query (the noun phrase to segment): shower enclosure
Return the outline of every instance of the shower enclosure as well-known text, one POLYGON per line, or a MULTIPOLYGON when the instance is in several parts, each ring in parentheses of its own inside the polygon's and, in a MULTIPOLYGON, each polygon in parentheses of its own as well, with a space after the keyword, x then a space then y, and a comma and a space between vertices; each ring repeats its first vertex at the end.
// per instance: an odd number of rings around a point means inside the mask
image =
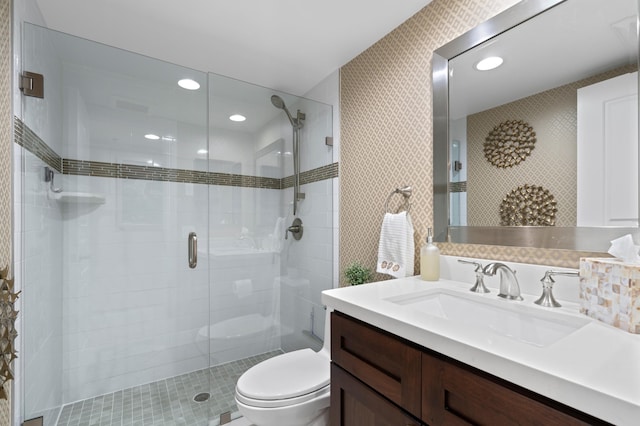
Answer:
POLYGON ((20 194, 16 194, 22 249, 22 296, 21 347, 18 379, 21 421, 43 416, 44 425, 123 424, 210 425, 236 417, 233 393, 236 378, 251 365, 284 351, 320 346, 325 320, 319 292, 332 286, 332 182, 336 169, 324 138, 332 135, 332 109, 328 105, 213 74, 200 72, 28 24, 23 32, 23 70, 44 75, 44 98, 23 97, 21 117, 16 119, 16 162, 20 168, 20 194), (303 115, 294 140, 290 119, 272 104, 272 96, 303 115), (284 238, 294 218, 294 202, 298 204, 295 214, 305 222, 303 239, 284 238), (290 187, 304 185, 305 199, 295 199, 290 187), (178 81, 189 79, 190 90, 178 85, 178 81), (294 149, 299 157, 294 174, 294 149))

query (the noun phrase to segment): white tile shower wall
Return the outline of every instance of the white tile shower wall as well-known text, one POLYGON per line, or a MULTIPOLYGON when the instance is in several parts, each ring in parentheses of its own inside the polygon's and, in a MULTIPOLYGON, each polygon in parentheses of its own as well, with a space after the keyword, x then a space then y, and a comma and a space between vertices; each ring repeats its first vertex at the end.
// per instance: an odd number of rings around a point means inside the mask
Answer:
MULTIPOLYGON (((311 332, 319 337, 323 336, 324 311, 320 299, 321 291, 332 287, 333 276, 333 213, 332 202, 333 180, 324 180, 301 186, 307 197, 299 203, 299 216, 303 221, 304 231, 302 239, 297 241, 290 237, 285 243, 283 255, 286 281, 282 291, 283 304, 282 302, 283 350, 288 351, 309 346, 308 334, 303 332, 311 332)), ((291 208, 292 191, 289 189, 284 191, 286 217, 285 222, 288 226, 293 219, 291 208)))
MULTIPOLYGON (((276 232, 276 223, 280 213, 281 190, 215 186, 210 186, 210 247, 209 258, 211 274, 211 309, 209 334, 210 340, 210 363, 215 365, 281 348, 279 320, 280 304, 280 281, 281 247, 284 233, 276 232)), ((200 331, 199 340, 203 340, 207 329, 200 331)))
MULTIPOLYGON (((206 100, 204 92, 194 97, 174 84, 170 87, 154 79, 139 78, 136 82, 135 94, 138 98, 133 97, 131 86, 132 75, 93 69, 87 66, 65 63, 63 71, 65 134, 63 151, 59 153, 65 158, 113 163, 144 165, 149 161, 163 167, 207 171, 206 161, 193 161, 196 152, 207 147, 206 112, 206 100), (189 116, 189 123, 175 119, 162 118, 155 112, 151 113, 135 110, 134 106, 141 109, 146 108, 162 110, 168 103, 190 95, 190 104, 194 107, 189 116), (111 103, 106 106, 87 101, 88 97, 84 83, 89 77, 94 87, 109 87, 111 103), (152 130, 162 135, 174 137, 177 142, 160 141, 150 145, 142 136, 152 130), (139 91, 143 88, 157 97, 152 100, 140 95, 139 91)), ((158 68, 158 63, 151 58, 119 52, 132 69, 138 67, 158 68)), ((112 48, 101 45, 92 45, 91 49, 98 54, 102 49, 112 54, 112 48)), ((206 159, 206 154, 199 154, 201 160, 206 159)))
POLYGON ((209 291, 206 247, 199 247, 201 261, 196 269, 189 269, 187 263, 187 235, 191 231, 207 236, 207 210, 208 189, 206 185, 76 176, 63 176, 62 185, 69 192, 86 192, 105 196, 105 204, 67 204, 63 211, 64 233, 63 243, 64 263, 63 370, 63 398, 66 403, 203 368, 209 364, 207 354, 200 351, 197 344, 197 333, 209 320, 209 291))
POLYGON ((209 161, 209 167, 208 171, 212 172, 251 175, 255 174, 254 147, 254 138, 252 134, 239 131, 235 131, 221 128, 214 128, 210 135, 209 152, 214 153, 215 158, 209 161))
POLYGON ((331 135, 332 118, 331 109, 325 105, 303 99, 302 106, 306 114, 305 126, 301 129, 300 136, 300 171, 306 171, 330 164, 332 161, 332 147, 325 144, 326 138, 331 135))
POLYGON ((61 370, 62 364, 62 257, 58 242, 62 239, 62 218, 61 209, 58 203, 48 198, 48 184, 42 180, 44 163, 32 154, 16 147, 16 153, 24 154, 24 177, 21 209, 24 215, 15 224, 22 229, 21 277, 22 330, 28 331, 23 334, 20 354, 22 370, 21 384, 24 388, 24 403, 25 413, 30 417, 47 413, 61 404, 62 380, 61 370))

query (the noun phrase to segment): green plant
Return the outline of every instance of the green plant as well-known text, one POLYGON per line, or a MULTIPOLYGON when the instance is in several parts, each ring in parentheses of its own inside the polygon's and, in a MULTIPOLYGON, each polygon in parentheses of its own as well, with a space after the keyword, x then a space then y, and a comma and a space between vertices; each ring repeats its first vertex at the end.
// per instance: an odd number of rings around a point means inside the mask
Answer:
POLYGON ((365 283, 371 280, 372 274, 371 270, 363 266, 358 262, 354 262, 347 267, 344 272, 347 282, 351 285, 357 285, 365 283))

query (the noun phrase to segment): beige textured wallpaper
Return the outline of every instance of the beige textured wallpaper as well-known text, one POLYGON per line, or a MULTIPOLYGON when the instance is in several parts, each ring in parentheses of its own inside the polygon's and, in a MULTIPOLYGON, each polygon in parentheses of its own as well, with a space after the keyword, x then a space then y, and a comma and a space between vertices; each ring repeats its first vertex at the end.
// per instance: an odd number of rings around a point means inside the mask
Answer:
MULTIPOLYGON (((341 71, 341 151, 340 174, 340 271, 356 259, 375 270, 379 234, 386 196, 397 186, 410 185, 414 188, 411 214, 416 232, 416 248, 421 245, 428 227, 432 225, 432 117, 431 58, 434 50, 503 10, 515 4, 517 0, 435 0, 410 19, 343 67, 341 71)), ((509 261, 551 264, 558 266, 578 266, 578 253, 572 251, 528 249, 467 245, 441 244, 443 254, 477 257, 488 257, 509 261)), ((419 265, 416 255, 415 262, 417 274, 419 265)), ((387 275, 379 275, 376 279, 385 279, 387 275)))
POLYGON ((577 126, 577 89, 629 72, 635 71, 635 67, 624 67, 553 89, 469 116, 467 120, 468 164, 467 194, 468 198, 468 224, 476 226, 500 226, 499 210, 502 199, 511 191, 519 186, 526 184, 541 186, 550 191, 557 203, 556 226, 575 226, 576 220, 577 190, 576 186, 577 172, 576 156, 577 126), (484 156, 483 145, 488 134, 496 125, 508 120, 523 120, 533 127, 537 141, 531 154, 521 163, 510 168, 499 168, 491 164, 484 156))
MULTIPOLYGON (((0 169, 0 267, 11 265, 12 259, 12 192, 11 188, 12 182, 12 159, 11 155, 12 151, 12 108, 11 95, 12 91, 11 80, 12 51, 11 44, 11 0, 0 0, 0 164, 4 165, 0 169)), ((0 404, 0 426, 10 426, 11 419, 10 401, 2 400, 0 404)), ((11 381, 6 386, 6 392, 10 395, 11 381)), ((12 271, 9 276, 14 276, 12 271)))

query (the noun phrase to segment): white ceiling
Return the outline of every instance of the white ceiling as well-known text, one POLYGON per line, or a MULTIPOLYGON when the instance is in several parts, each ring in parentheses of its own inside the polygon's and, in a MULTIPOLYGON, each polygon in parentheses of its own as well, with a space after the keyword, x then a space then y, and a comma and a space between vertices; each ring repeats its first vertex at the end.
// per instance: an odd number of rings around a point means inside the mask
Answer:
POLYGON ((210 0, 120 0, 98 1, 76 0, 36 0, 47 26, 53 29, 199 70, 217 73, 296 95, 302 95, 330 74, 373 44, 429 3, 432 0, 334 0, 312 1, 290 0, 236 0, 232 1, 210 0))

